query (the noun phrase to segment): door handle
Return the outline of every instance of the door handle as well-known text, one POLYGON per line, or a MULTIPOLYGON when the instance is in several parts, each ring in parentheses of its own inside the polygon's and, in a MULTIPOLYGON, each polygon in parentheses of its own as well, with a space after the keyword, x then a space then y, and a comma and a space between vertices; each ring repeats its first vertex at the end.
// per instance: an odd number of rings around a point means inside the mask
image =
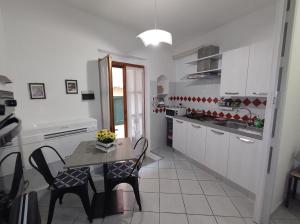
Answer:
POLYGON ((181 123, 183 123, 183 121, 176 120, 176 122, 181 123))
POLYGON ((269 154, 268 163, 267 172, 269 175, 271 171, 271 167, 273 152, 273 147, 270 147, 269 154))
POLYGON ((238 95, 240 93, 238 92, 225 92, 226 95, 238 95))
POLYGON ((238 137, 236 138, 243 142, 250 144, 255 143, 254 141, 244 138, 238 137))
POLYGON ((253 95, 264 96, 264 95, 268 95, 268 93, 262 92, 253 92, 253 95))
POLYGON ((190 124, 195 128, 201 128, 201 126, 196 126, 198 125, 190 124))
POLYGON ((223 135, 225 133, 217 131, 213 130, 211 130, 212 132, 219 135, 223 135))

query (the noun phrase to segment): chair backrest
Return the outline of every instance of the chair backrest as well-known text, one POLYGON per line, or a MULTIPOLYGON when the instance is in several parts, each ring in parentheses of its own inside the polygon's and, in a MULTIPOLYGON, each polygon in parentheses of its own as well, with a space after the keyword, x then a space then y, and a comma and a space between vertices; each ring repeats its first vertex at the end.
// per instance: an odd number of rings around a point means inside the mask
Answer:
POLYGON ((148 148, 148 141, 145 137, 141 137, 136 143, 134 147, 134 150, 136 150, 136 148, 140 145, 142 146, 141 151, 142 149, 141 155, 140 153, 139 157, 136 162, 128 177, 130 177, 136 168, 138 171, 141 167, 145 157, 146 152, 148 148))
POLYGON ((65 164, 65 162, 61 156, 57 151, 56 149, 55 149, 51 146, 46 145, 46 146, 39 147, 39 148, 32 152, 32 153, 29 157, 29 161, 30 165, 40 173, 42 174, 46 181, 50 186, 55 186, 53 185, 54 181, 54 178, 50 170, 46 160, 43 154, 42 149, 47 148, 53 150, 64 164, 65 164), (34 164, 33 162, 34 160, 34 164))
POLYGON ((9 199, 12 200, 17 196, 23 176, 23 170, 21 154, 20 152, 11 152, 3 158, 0 162, 0 168, 2 164, 7 158, 8 158, 13 155, 16 155, 15 165, 13 177, 12 183, 9 194, 9 199))

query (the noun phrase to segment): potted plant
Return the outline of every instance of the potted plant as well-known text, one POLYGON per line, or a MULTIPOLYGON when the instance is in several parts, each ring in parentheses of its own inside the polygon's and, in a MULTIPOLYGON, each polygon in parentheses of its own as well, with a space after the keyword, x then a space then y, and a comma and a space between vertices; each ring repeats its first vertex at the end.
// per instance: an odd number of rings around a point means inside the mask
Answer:
POLYGON ((106 129, 103 129, 96 132, 97 141, 97 145, 99 145, 105 148, 109 148, 112 147, 116 138, 116 134, 106 129))

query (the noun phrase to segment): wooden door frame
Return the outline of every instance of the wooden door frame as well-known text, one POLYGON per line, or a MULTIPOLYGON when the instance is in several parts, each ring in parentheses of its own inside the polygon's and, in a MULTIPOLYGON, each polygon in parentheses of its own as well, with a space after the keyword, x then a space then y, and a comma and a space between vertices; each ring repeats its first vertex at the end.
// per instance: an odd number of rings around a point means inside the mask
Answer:
MULTIPOLYGON (((124 117, 124 121, 125 137, 128 137, 128 128, 127 111, 127 99, 126 82, 126 67, 123 63, 112 61, 112 68, 114 67, 118 68, 122 68, 123 74, 123 101, 124 117)), ((112 77, 112 74, 111 75, 112 77)), ((113 89, 113 86, 112 87, 113 89)))
MULTIPOLYGON (((126 67, 132 67, 139 68, 143 69, 143 74, 144 74, 143 78, 144 88, 145 86, 145 67, 142 65, 140 65, 128 63, 116 61, 112 61, 112 65, 111 68, 114 67, 118 67, 123 69, 123 96, 124 118, 125 136, 126 137, 128 137, 128 127, 127 108, 127 92, 126 85, 127 79, 126 75, 127 75, 126 71, 126 67)), ((146 126, 145 119, 145 87, 143 92, 144 98, 144 106, 143 104, 144 111, 144 131, 144 136, 145 134, 145 129, 146 131, 145 124, 146 126)), ((112 79, 112 71, 111 73, 111 81, 112 79)), ((111 90, 113 89, 111 84, 111 90)), ((114 126, 114 121, 112 125, 114 126)), ((114 94, 110 95, 113 96, 113 95, 114 94)), ((113 113, 115 112, 113 111, 112 111, 113 113)), ((112 98, 113 100, 113 97, 112 98)))

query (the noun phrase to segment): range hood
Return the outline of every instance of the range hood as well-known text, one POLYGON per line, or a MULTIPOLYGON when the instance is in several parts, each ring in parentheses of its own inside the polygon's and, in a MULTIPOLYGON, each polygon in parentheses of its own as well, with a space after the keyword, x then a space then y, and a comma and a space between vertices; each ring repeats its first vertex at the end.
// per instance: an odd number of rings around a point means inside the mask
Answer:
POLYGON ((186 64, 196 66, 197 70, 196 72, 188 74, 183 77, 183 79, 190 79, 188 80, 195 79, 209 79, 216 78, 220 77, 221 71, 219 67, 219 62, 222 57, 222 55, 219 51, 219 47, 217 46, 209 45, 211 46, 205 46, 199 49, 197 55, 199 57, 195 60, 184 63, 186 64))

